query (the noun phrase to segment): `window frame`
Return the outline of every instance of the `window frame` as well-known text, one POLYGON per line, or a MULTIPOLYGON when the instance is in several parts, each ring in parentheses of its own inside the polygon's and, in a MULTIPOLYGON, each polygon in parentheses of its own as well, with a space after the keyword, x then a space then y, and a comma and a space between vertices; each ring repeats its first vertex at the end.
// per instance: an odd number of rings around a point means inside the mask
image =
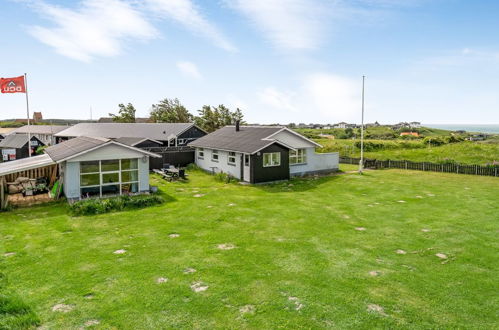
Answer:
POLYGON ((306 149, 302 148, 300 149, 296 149, 296 151, 290 150, 289 155, 289 164, 292 165, 302 165, 307 164, 307 156, 306 149))
POLYGON ((115 186, 119 186, 119 195, 123 195, 123 186, 129 186, 129 189, 127 189, 127 193, 130 193, 131 187, 136 186, 136 192, 131 193, 138 193, 140 186, 139 159, 135 158, 126 158, 122 159, 110 159, 113 161, 118 161, 118 170, 104 171, 102 169, 102 162, 110 160, 87 161, 90 162, 98 162, 98 172, 82 172, 81 163, 80 161, 80 180, 79 185, 80 197, 81 199, 83 195, 82 190, 90 188, 99 188, 99 197, 102 198, 103 196, 103 187, 115 186), (90 185, 82 186, 82 177, 86 175, 99 175, 99 184, 95 185, 90 185), (104 184, 103 177, 108 174, 118 174, 118 181, 105 183, 104 184), (122 165, 123 161, 130 161, 130 168, 124 169, 122 165), (130 173, 129 180, 123 182, 123 173, 130 173), (132 179, 134 176, 131 172, 135 172, 135 178, 137 179, 132 179))
POLYGON ((204 159, 204 148, 198 148, 198 159, 204 159))
POLYGON ((262 158, 262 163, 263 167, 277 167, 281 166, 281 153, 279 152, 271 152, 269 153, 263 153, 262 158), (266 159, 265 161, 266 156, 269 157, 270 163, 266 164, 266 159))
POLYGON ((219 155, 218 150, 213 149, 211 155, 211 160, 215 162, 219 162, 219 155), (216 158, 214 157, 215 155, 216 157, 216 158))
POLYGON ((228 152, 227 163, 228 165, 232 165, 235 166, 236 164, 236 152, 228 152), (233 161, 230 160, 233 159, 233 161))

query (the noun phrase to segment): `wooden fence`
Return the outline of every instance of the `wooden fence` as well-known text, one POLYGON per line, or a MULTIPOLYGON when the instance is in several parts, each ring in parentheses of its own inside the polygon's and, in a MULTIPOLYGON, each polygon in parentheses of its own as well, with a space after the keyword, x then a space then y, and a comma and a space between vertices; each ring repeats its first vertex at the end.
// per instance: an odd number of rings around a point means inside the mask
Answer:
MULTIPOLYGON (((499 165, 482 166, 480 165, 468 165, 449 163, 442 163, 442 164, 426 162, 415 162, 403 160, 386 160, 364 159, 364 167, 378 169, 391 168, 413 170, 428 171, 449 173, 466 174, 472 175, 491 176, 499 177, 499 165)), ((347 164, 359 164, 361 158, 340 157, 340 163, 347 164)))

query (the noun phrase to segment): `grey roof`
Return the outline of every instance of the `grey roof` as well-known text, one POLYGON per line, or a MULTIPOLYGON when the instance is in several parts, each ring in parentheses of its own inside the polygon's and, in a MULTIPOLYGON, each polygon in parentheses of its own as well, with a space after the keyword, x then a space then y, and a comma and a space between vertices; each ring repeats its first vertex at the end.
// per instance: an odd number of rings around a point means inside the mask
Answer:
POLYGON ((31 169, 38 168, 54 164, 54 162, 47 154, 40 155, 17 160, 0 163, 0 176, 9 175, 7 174, 16 173, 22 171, 30 170, 31 169))
POLYGON ((226 126, 218 130, 189 143, 189 146, 234 151, 252 154, 273 143, 279 143, 279 141, 271 140, 264 140, 269 136, 283 129, 283 127, 271 126, 241 126, 239 131, 236 131, 234 126, 226 126))
POLYGON ((78 137, 49 147, 45 149, 45 153, 49 155, 56 162, 86 151, 98 146, 102 145, 110 141, 109 139, 101 138, 78 137))
POLYGON ((0 148, 13 148, 17 149, 18 148, 22 148, 28 141, 28 135, 26 134, 10 134, 0 141, 0 148))
POLYGON ((137 151, 146 155, 159 158, 160 156, 156 154, 121 143, 110 139, 97 137, 88 137, 80 136, 47 148, 44 150, 55 162, 59 162, 93 149, 104 145, 110 143, 118 144, 123 146, 137 151))
POLYGON ((56 134, 56 136, 63 137, 75 137, 80 136, 101 137, 115 139, 124 137, 147 138, 155 140, 164 141, 171 135, 177 136, 195 125, 192 123, 80 123, 66 129, 56 134))
POLYGON ((151 139, 147 138, 143 138, 125 137, 115 139, 117 142, 131 146, 134 146, 146 140, 148 140, 157 143, 161 143, 161 142, 151 139))
POLYGON ((28 133, 28 132, 32 134, 55 134, 60 132, 68 128, 68 126, 56 125, 27 125, 20 127, 12 131, 11 134, 28 133))

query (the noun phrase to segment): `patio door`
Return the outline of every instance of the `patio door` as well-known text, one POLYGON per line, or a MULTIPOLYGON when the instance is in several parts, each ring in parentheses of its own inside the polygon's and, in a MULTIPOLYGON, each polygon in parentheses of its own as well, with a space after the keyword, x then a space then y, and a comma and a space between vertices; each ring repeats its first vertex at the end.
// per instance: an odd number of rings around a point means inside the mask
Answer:
POLYGON ((244 154, 243 157, 244 157, 243 166, 243 181, 248 182, 250 182, 250 161, 251 163, 250 155, 248 154, 244 154))

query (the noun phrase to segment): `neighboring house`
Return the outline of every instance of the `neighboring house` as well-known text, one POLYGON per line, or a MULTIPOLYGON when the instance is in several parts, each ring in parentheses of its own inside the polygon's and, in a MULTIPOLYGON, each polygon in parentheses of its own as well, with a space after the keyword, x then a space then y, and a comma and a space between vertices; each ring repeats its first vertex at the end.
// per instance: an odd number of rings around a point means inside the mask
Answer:
POLYGON ((0 141, 4 139, 5 137, 5 135, 0 133, 0 141))
POLYGON ((470 141, 483 141, 487 139, 488 137, 488 135, 486 134, 473 134, 467 139, 470 141))
POLYGON ((421 123, 419 122, 411 122, 409 123, 410 127, 415 128, 419 128, 421 127, 421 123))
POLYGON ((33 155, 36 150, 39 146, 43 146, 46 145, 39 140, 39 139, 34 136, 31 136, 31 147, 28 147, 28 134, 10 134, 0 141, 0 148, 2 157, 2 161, 10 161, 24 158, 29 157, 29 151, 33 155))
MULTIPOLYGON (((100 117, 97 122, 100 123, 115 123, 112 117, 100 117)), ((144 117, 138 117, 140 118, 135 118, 135 123, 152 123, 152 121, 150 118, 144 117)))
POLYGON ((162 159, 155 159, 150 163, 151 169, 164 167, 165 163, 177 166, 183 166, 194 162, 194 150, 186 145, 207 133, 192 123, 80 123, 56 134, 57 138, 66 139, 82 136, 99 137, 113 139, 144 140, 149 140, 148 145, 140 144, 136 147, 162 155, 162 159))
POLYGON ((355 128, 358 126, 355 124, 350 124, 345 122, 342 122, 335 124, 331 127, 336 128, 343 128, 341 129, 350 128, 355 128))
POLYGON ((75 200, 90 197, 103 197, 115 195, 140 193, 149 191, 149 158, 159 158, 159 155, 109 139, 102 138, 78 137, 54 146, 48 147, 45 152, 53 162, 59 164, 65 196, 70 200, 75 200))
POLYGON ((34 136, 38 138, 43 144, 48 146, 53 145, 57 143, 56 139, 55 134, 60 132, 68 128, 68 126, 58 125, 25 125, 14 130, 9 134, 27 134, 29 133, 34 136))
POLYGON ((315 153, 315 147, 320 147, 320 145, 285 127, 243 126, 236 125, 224 127, 189 144, 196 149, 196 164, 203 169, 212 172, 222 172, 227 173, 240 180, 252 183, 257 183, 290 179, 290 176, 318 173, 326 173, 336 171, 338 167, 339 157, 338 153, 321 154, 315 153))

